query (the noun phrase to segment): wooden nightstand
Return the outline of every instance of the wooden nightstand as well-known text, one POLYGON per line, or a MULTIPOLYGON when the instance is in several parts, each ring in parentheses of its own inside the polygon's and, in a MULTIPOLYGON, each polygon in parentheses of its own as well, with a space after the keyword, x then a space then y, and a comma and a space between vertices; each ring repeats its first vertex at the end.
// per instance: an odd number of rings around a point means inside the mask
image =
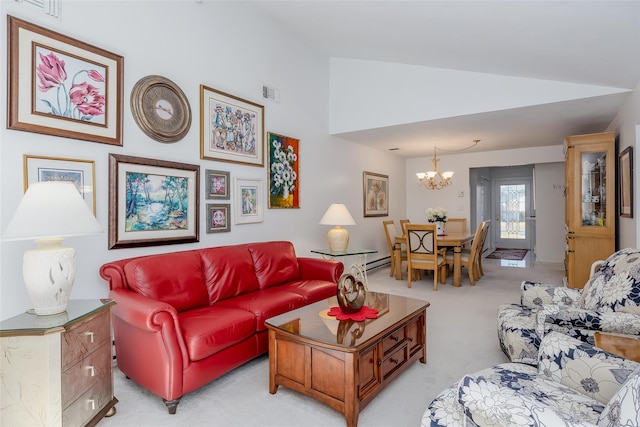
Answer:
POLYGON ((3 386, 0 390, 0 426, 72 426, 95 425, 105 416, 114 415, 117 401, 113 394, 113 384, 110 309, 112 300, 70 300, 66 312, 50 316, 38 316, 28 312, 0 322, 0 344, 2 355, 0 370, 3 386))
POLYGON ((609 352, 635 361, 640 363, 640 337, 597 332, 594 334, 595 346, 609 352))

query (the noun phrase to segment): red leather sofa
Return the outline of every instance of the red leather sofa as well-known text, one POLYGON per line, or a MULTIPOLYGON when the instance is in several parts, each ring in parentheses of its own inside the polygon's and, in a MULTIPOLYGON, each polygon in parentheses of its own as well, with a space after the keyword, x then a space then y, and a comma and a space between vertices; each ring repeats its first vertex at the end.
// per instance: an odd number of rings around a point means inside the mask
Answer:
POLYGON ((100 276, 109 282, 110 290, 109 297, 116 302, 111 311, 118 367, 126 376, 163 399, 171 414, 175 414, 180 398, 252 359, 268 351, 268 333, 263 322, 268 318, 335 295, 337 282, 344 269, 342 262, 312 258, 297 258, 292 242, 272 241, 201 249, 124 259, 104 264, 100 270, 100 276))

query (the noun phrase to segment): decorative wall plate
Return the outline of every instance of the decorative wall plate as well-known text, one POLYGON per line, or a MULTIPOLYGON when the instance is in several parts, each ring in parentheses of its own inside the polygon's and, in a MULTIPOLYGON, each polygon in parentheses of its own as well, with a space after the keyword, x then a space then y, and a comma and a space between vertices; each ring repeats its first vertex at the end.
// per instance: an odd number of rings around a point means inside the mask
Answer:
POLYGON ((164 77, 156 75, 151 75, 142 78, 134 86, 131 93, 131 108, 134 119, 143 132, 156 141, 170 143, 181 140, 188 133, 191 123, 191 110, 188 100, 182 90, 172 81, 164 77))

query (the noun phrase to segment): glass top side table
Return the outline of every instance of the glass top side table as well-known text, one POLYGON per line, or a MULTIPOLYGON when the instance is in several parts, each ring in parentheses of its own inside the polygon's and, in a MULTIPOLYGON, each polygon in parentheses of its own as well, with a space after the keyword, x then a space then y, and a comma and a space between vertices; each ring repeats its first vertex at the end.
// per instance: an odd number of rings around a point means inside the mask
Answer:
POLYGON ((364 284, 365 287, 368 291, 368 284, 366 270, 367 254, 374 254, 378 252, 377 250, 367 249, 353 249, 349 248, 345 251, 336 252, 327 248, 325 249, 319 249, 311 250, 311 252, 322 255, 324 259, 334 259, 340 257, 352 256, 356 257, 356 261, 350 268, 350 273, 364 284))

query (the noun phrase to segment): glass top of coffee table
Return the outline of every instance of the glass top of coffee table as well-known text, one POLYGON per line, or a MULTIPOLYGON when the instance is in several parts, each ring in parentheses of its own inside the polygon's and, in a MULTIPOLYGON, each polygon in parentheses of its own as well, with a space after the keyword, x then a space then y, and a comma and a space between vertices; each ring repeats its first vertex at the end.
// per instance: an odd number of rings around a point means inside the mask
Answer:
POLYGON ((351 348, 355 348, 384 331, 396 323, 424 309, 430 305, 428 301, 387 294, 368 291, 367 293, 365 305, 379 310, 377 319, 369 319, 359 322, 349 320, 341 321, 327 314, 330 308, 338 306, 337 298, 333 297, 319 302, 314 303, 266 320, 266 324, 274 328, 311 339, 317 342, 351 348))

